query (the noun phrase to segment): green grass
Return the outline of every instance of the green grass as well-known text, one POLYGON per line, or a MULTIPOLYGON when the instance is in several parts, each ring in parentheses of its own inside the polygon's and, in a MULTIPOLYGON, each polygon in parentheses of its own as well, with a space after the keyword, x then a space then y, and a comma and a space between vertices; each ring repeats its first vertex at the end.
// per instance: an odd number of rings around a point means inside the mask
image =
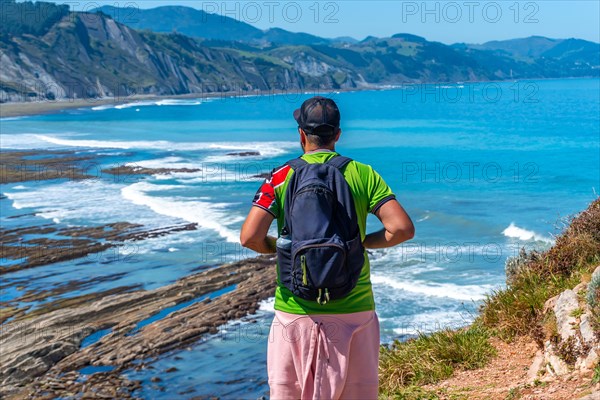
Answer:
POLYGON ((480 325, 475 324, 465 329, 455 330, 447 329, 427 335, 421 334, 416 338, 403 342, 396 341, 388 347, 382 346, 380 356, 380 392, 385 396, 391 396, 391 398, 401 398, 403 391, 412 386, 435 383, 452 375, 456 369, 474 369, 484 366, 491 357, 495 356, 496 350, 489 342, 489 332, 480 325))
POLYGON ((533 383, 533 386, 536 387, 540 387, 542 388, 548 386, 548 383, 544 381, 542 381, 536 378, 533 383))
POLYGON ((528 335, 536 339, 540 339, 540 326, 544 304, 550 298, 559 294, 563 291, 574 287, 581 280, 580 273, 576 272, 567 277, 558 275, 543 276, 533 270, 525 270, 515 277, 513 283, 505 289, 496 290, 484 300, 478 319, 486 326, 492 329, 495 335, 507 341, 511 340, 520 335, 528 335))
POLYGON ((594 371, 593 377, 592 379, 592 383, 595 384, 600 383, 600 363, 599 363, 595 366, 594 371))
POLYGON ((516 388, 511 388, 508 394, 505 399, 506 400, 512 400, 519 399, 521 396, 520 390, 517 386, 516 388))
POLYGON ((583 308, 578 308, 574 310, 573 310, 570 315, 573 317, 577 318, 581 317, 584 313, 584 312, 583 308))

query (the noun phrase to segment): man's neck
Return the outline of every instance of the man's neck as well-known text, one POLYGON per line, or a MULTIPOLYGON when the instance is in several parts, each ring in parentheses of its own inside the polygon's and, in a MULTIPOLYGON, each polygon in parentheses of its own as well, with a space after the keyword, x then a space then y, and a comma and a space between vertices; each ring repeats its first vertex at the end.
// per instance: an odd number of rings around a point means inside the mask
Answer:
POLYGON ((309 150, 311 151, 306 151, 305 154, 309 154, 317 152, 335 152, 335 149, 323 148, 317 148, 319 149, 309 150))

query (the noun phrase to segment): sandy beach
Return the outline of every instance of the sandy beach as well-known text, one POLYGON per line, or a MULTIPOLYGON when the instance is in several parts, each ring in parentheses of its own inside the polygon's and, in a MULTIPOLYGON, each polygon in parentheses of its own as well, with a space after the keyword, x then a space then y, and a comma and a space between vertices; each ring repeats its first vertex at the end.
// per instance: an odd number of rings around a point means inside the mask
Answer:
POLYGON ((46 100, 39 100, 27 102, 9 102, 0 104, 0 118, 6 118, 57 113, 63 110, 113 105, 120 105, 142 101, 157 101, 169 99, 179 100, 177 99, 212 99, 238 97, 288 95, 292 99, 298 100, 305 94, 313 94, 317 95, 330 96, 336 93, 342 92, 366 90, 382 90, 387 88, 375 87, 365 87, 350 89, 326 89, 282 90, 269 90, 246 92, 235 91, 229 92, 193 93, 178 95, 138 95, 115 97, 80 99, 46 100))
MULTIPOLYGON (((138 101, 168 99, 179 99, 200 98, 217 97, 213 95, 199 93, 195 94, 170 96, 156 96, 152 95, 146 96, 131 96, 120 98, 112 97, 97 99, 78 99, 54 100, 44 100, 29 102, 13 102, 0 104, 0 118, 5 118, 55 113, 64 110, 82 108, 88 108, 106 105, 114 105, 125 104, 138 101)), ((224 96, 223 93, 218 96, 224 96)))

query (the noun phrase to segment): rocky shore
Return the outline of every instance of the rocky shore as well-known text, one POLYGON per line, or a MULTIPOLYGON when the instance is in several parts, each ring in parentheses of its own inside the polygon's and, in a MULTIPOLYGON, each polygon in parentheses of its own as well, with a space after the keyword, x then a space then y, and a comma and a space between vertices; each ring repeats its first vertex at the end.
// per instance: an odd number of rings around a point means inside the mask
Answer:
MULTIPOLYGON (((127 272, 118 272, 88 279, 71 280, 42 288, 29 287, 27 281, 19 278, 4 279, 0 284, 0 292, 14 288, 22 292, 19 296, 0 301, 0 345, 2 349, 2 362, 0 366, 0 397, 19 399, 62 398, 76 395, 83 398, 135 398, 139 382, 129 380, 122 373, 136 369, 154 368, 149 364, 163 353, 192 346, 227 322, 255 313, 261 301, 273 295, 275 283, 275 259, 271 256, 262 256, 220 266, 199 265, 191 271, 199 271, 156 289, 144 290, 141 284, 129 284, 79 295, 73 294, 82 288, 121 278, 127 272)), ((65 226, 57 221, 39 222, 0 227, 0 258, 3 262, 0 275, 6 277, 16 272, 71 260, 79 264, 102 253, 119 256, 110 262, 121 262, 128 255, 125 249, 133 243, 178 232, 198 229, 197 224, 189 223, 153 228, 123 221, 92 226, 65 226)), ((145 168, 128 165, 99 169, 98 156, 76 151, 28 151, 0 152, 0 181, 5 184, 57 179, 98 179, 97 170, 106 175, 133 176, 140 180, 145 175, 200 171, 195 169, 145 168)), ((35 216, 35 212, 11 215, 8 220, 17 222, 35 216)), ((172 371, 158 371, 152 382, 160 382, 160 374, 172 371)), ((231 154, 248 157, 255 153, 231 154)), ((3 194, 0 201, 7 201, 3 194)))
POLYGON ((57 262, 71 260, 85 257, 91 254, 105 251, 111 248, 125 245, 126 241, 137 241, 149 238, 167 235, 174 232, 197 229, 197 224, 192 223, 147 230, 142 225, 125 222, 120 222, 91 227, 83 227, 61 228, 52 223, 31 227, 12 229, 0 229, 0 240, 3 244, 0 253, 2 259, 14 260, 19 262, 3 267, 0 271, 0 275, 57 262), (24 235, 49 235, 71 237, 67 239, 60 239, 52 237, 37 237, 29 239, 23 239, 24 235))
POLYGON ((5 184, 10 183, 32 181, 39 181, 64 178, 73 180, 90 178, 94 178, 94 175, 90 173, 94 164, 90 161, 96 157, 92 155, 78 155, 75 151, 65 150, 59 150, 55 151, 49 150, 40 151, 34 150, 29 150, 25 151, 4 151, 0 152, 0 183, 5 184))
POLYGON ((0 395, 14 399, 67 397, 81 392, 83 397, 126 398, 135 397, 134 391, 140 384, 128 381, 121 373, 132 368, 146 368, 152 358, 169 351, 186 347, 198 341, 202 336, 217 332, 218 327, 230 320, 238 319, 255 312, 260 301, 272 296, 275 284, 274 271, 275 260, 273 256, 262 256, 225 265, 185 277, 172 284, 153 290, 140 290, 116 294, 101 293, 72 299, 68 306, 35 315, 18 315, 12 321, 1 325, 0 339, 3 360, 0 372, 0 395), (98 371, 89 377, 80 371, 91 366, 98 371), (95 342, 82 345, 91 335, 103 333, 95 342))

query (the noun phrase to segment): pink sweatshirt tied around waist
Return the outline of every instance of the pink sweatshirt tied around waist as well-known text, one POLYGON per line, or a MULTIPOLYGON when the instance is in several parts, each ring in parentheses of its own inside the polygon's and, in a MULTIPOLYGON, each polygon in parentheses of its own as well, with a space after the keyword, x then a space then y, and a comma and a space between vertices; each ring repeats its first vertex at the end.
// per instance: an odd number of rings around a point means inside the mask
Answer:
POLYGON ((268 372, 271 391, 271 400, 317 400, 350 399, 373 400, 377 399, 378 383, 379 327, 376 311, 368 311, 346 314, 297 315, 276 310, 269 337, 268 352, 268 372))

